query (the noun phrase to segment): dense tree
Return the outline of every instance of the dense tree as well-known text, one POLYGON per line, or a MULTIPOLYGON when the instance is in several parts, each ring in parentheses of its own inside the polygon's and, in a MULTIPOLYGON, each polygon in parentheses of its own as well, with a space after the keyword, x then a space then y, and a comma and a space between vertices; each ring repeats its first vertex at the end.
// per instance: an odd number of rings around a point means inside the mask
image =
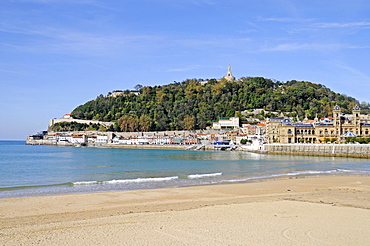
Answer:
POLYGON ((145 132, 149 131, 151 128, 152 120, 148 115, 144 115, 144 114, 140 116, 139 121, 140 131, 145 132))
POLYGON ((123 132, 135 131, 137 128, 138 122, 137 117, 133 117, 128 115, 125 115, 118 119, 118 124, 120 128, 123 132))
POLYGON ((195 117, 187 115, 186 117, 185 115, 184 122, 184 129, 187 130, 194 130, 195 126, 195 117))
POLYGON ((135 85, 134 89, 138 91, 141 89, 142 89, 143 86, 140 84, 136 84, 138 85, 135 85))
POLYGON ((339 105, 344 112, 350 112, 352 107, 357 104, 361 105, 362 112, 370 113, 370 104, 365 102, 359 103, 356 99, 334 92, 322 85, 309 82, 291 80, 284 83, 260 77, 244 77, 236 81, 230 82, 223 79, 219 81, 213 79, 202 85, 196 78, 161 86, 145 86, 140 89, 140 95, 131 94, 129 90, 124 91, 124 95, 115 97, 105 97, 101 95, 97 98, 82 105, 73 110, 72 116, 77 119, 84 119, 116 122, 122 131, 176 130, 204 128, 211 125, 213 120, 217 120, 220 117, 233 117, 237 111, 241 112, 253 108, 262 108, 267 111, 288 112, 300 118, 307 116, 311 118, 317 116, 322 117, 331 115, 332 109, 335 105, 339 105))

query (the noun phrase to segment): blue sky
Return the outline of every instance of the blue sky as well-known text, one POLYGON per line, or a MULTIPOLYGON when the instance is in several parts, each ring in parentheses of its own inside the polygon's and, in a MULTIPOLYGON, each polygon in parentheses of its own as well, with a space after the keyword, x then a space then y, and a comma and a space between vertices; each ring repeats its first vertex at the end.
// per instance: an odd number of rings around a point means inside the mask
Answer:
POLYGON ((49 119, 61 117, 87 101, 117 89, 132 89, 136 84, 149 85, 161 85, 192 78, 220 78, 224 76, 230 63, 234 77, 260 76, 281 81, 300 80, 323 84, 337 92, 354 97, 360 101, 370 102, 370 2, 366 0, 312 0, 308 1, 294 0, 126 0, 119 1, 105 0, 0 0, 0 139, 24 139, 28 135, 47 128, 49 119))

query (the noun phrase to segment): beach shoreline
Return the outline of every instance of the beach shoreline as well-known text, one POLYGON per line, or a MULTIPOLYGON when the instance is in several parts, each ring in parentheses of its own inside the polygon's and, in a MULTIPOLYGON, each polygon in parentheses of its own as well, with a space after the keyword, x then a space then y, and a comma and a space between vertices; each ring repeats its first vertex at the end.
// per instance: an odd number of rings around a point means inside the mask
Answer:
POLYGON ((273 245, 368 245, 370 241, 370 176, 318 176, 264 180, 257 182, 146 190, 33 197, 27 197, 0 199, 0 216, 1 232, 0 243, 8 245, 34 244, 43 245, 88 245, 92 244, 133 245, 241 245, 249 244, 273 245))
MULTIPOLYGON (((215 151, 226 150, 228 151, 233 150, 252 153, 270 155, 281 155, 304 156, 331 157, 357 158, 364 159, 369 159, 370 157, 369 151, 370 145, 368 144, 313 144, 281 144, 277 143, 271 144, 264 144, 264 147, 257 148, 246 148, 242 145, 237 145, 232 148, 229 146, 223 149, 219 144, 219 146, 210 144, 206 145, 196 144, 197 145, 188 144, 190 145, 178 144, 113 144, 109 144, 87 145, 83 147, 100 148, 125 149, 158 149, 181 150, 196 150, 215 151)), ((42 140, 38 142, 40 140, 27 140, 25 145, 39 145, 62 146, 68 146, 81 147, 81 145, 72 143, 64 143, 64 142, 56 144, 50 141, 42 140)))

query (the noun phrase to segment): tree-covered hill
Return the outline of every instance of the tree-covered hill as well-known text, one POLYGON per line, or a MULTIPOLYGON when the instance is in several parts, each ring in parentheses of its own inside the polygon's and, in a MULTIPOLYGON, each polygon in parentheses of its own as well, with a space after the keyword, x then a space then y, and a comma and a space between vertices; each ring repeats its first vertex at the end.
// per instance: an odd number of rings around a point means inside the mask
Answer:
MULTIPOLYGON (((290 116, 294 116, 314 118, 317 113, 319 117, 331 115, 333 106, 339 105, 345 113, 349 113, 352 107, 359 103, 356 99, 334 92, 322 85, 309 82, 292 81, 284 82, 274 81, 260 77, 244 77, 231 83, 225 80, 218 81, 213 79, 202 85, 200 80, 193 79, 161 86, 145 86, 140 89, 140 94, 131 94, 127 91, 119 96, 101 96, 80 106, 73 110, 72 117, 79 119, 110 121, 117 121, 122 131, 130 131, 163 130, 202 129, 210 125, 212 121, 222 117, 240 116, 241 111, 257 108, 262 108, 267 111, 292 112, 290 116)), ((369 110, 369 104, 362 102, 361 106, 363 111, 369 110)))

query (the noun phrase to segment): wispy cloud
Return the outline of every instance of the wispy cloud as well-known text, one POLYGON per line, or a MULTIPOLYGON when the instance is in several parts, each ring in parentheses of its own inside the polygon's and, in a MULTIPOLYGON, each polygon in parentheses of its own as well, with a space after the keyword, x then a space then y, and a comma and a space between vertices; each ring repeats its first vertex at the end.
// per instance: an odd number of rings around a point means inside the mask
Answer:
POLYGON ((88 4, 96 2, 95 0, 17 0, 20 2, 38 3, 41 4, 53 4, 57 3, 64 4, 88 4))
POLYGON ((129 51, 139 47, 144 49, 154 43, 159 43, 160 36, 148 35, 120 34, 109 34, 96 32, 94 33, 68 29, 66 28, 61 28, 38 26, 30 26, 22 27, 11 25, 5 25, 4 23, 0 25, 0 32, 4 32, 12 34, 20 34, 24 36, 23 40, 18 38, 16 42, 8 43, 4 42, 0 43, 0 47, 12 47, 13 50, 20 50, 28 52, 57 53, 66 53, 70 52, 93 55, 98 55, 104 53, 110 52, 114 53, 118 50, 125 50, 129 51))
POLYGON ((275 17, 273 18, 260 18, 259 21, 263 21, 280 22, 311 22, 315 20, 316 19, 308 19, 298 18, 282 17, 275 17))
POLYGON ((0 32, 17 35, 14 39, 0 43, 0 49, 6 50, 8 46, 14 51, 28 52, 33 53, 44 53, 74 55, 103 56, 115 56, 119 55, 128 57, 136 54, 145 55, 161 52, 169 47, 185 49, 205 49, 210 47, 219 48, 225 47, 238 49, 243 48, 252 40, 249 38, 236 38, 212 35, 191 36, 179 36, 168 34, 156 35, 128 33, 124 32, 114 33, 102 31, 89 31, 74 29, 70 27, 59 28, 54 26, 47 26, 23 23, 0 23, 0 32), (20 35, 22 38, 16 37, 20 35))
POLYGON ((189 66, 178 68, 180 67, 176 68, 171 68, 166 70, 165 72, 184 72, 196 70, 200 68, 202 66, 198 65, 191 65, 193 66, 189 66))
POLYGON ((330 23, 316 23, 313 25, 314 27, 323 28, 348 28, 361 27, 370 28, 370 22, 357 22, 339 23, 332 23, 328 22, 330 23))
POLYGON ((289 23, 298 24, 293 27, 288 28, 284 27, 283 29, 288 30, 289 33, 298 33, 302 31, 316 31, 320 29, 326 29, 333 28, 331 29, 338 28, 336 29, 343 28, 370 28, 370 22, 366 21, 350 22, 317 22, 317 19, 304 19, 296 18, 282 17, 278 17, 276 18, 260 18, 257 20, 261 21, 270 22, 285 23, 289 23))
MULTIPOLYGON (((26 75, 30 75, 28 74, 27 73, 14 70, 10 70, 2 69, 0 67, 0 73, 6 73, 17 74, 26 75)), ((4 83, 4 81, 1 82, 4 83)))
POLYGON ((213 47, 241 47, 251 40, 250 38, 231 38, 220 36, 211 36, 213 37, 209 37, 187 38, 183 38, 177 39, 175 38, 171 41, 178 45, 183 46, 196 48, 213 47))
POLYGON ((341 46, 338 44, 327 44, 307 43, 285 43, 283 44, 279 44, 275 46, 270 47, 266 47, 266 46, 262 48, 262 51, 289 51, 308 50, 322 50, 333 49, 337 49, 341 46))
POLYGON ((367 92, 370 90, 370 74, 367 72, 366 67, 359 68, 362 66, 355 65, 357 66, 350 65, 354 62, 334 59, 330 59, 330 60, 323 61, 330 67, 334 67, 333 73, 334 71, 339 78, 335 81, 335 86, 342 87, 342 90, 348 94, 356 97, 357 99, 362 100, 369 102, 370 98, 367 92))
POLYGON ((370 83, 370 75, 352 67, 347 64, 346 64, 342 62, 335 62, 334 65, 351 73, 357 77, 358 79, 362 80, 362 82, 367 84, 367 86, 369 81, 370 83))
POLYGON ((370 47, 370 46, 361 46, 349 44, 331 43, 282 43, 284 44, 280 44, 273 46, 266 46, 262 47, 262 51, 288 51, 309 50, 320 51, 323 50, 329 50, 350 49, 369 49, 370 47))
POLYGON ((147 1, 160 3, 161 4, 177 7, 181 7, 189 5, 206 6, 213 5, 217 3, 216 0, 183 0, 179 1, 167 0, 147 0, 147 1))
POLYGON ((188 2, 192 4, 201 5, 212 5, 216 3, 214 0, 186 0, 186 2, 188 2))

